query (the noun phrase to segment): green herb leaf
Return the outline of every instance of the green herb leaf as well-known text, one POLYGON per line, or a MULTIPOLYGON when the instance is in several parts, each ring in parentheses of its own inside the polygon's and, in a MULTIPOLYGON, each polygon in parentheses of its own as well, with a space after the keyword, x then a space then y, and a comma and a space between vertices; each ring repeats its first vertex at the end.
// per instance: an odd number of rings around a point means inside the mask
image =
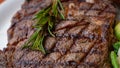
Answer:
POLYGON ((59 1, 61 0, 58 0, 58 2, 60 6, 60 7, 63 11, 64 9, 61 2, 59 1))
POLYGON ((118 42, 113 45, 114 49, 114 50, 116 53, 117 54, 120 47, 120 42, 118 42))
POLYGON ((56 18, 58 14, 58 11, 56 10, 58 6, 58 1, 57 0, 53 0, 52 11, 56 18))
POLYGON ((40 42, 40 50, 45 54, 46 54, 45 50, 43 46, 44 36, 42 36, 40 42))
POLYGON ((59 9, 58 10, 58 11, 60 15, 61 19, 65 19, 64 15, 61 13, 59 9))
POLYGON ((49 18, 48 24, 52 29, 54 25, 54 24, 49 18))
POLYGON ((40 28, 38 29, 37 30, 37 31, 33 33, 27 42, 23 45, 22 49, 29 47, 30 47, 30 44, 29 46, 30 42, 34 42, 37 37, 37 35, 38 35, 40 30, 42 29, 40 28))
POLYGON ((51 28, 49 27, 48 26, 48 31, 51 36, 55 37, 55 35, 51 32, 51 28))
POLYGON ((49 18, 47 17, 42 18, 39 22, 38 20, 37 25, 41 26, 45 26, 43 25, 47 24, 49 18))
POLYGON ((43 9, 37 13, 33 19, 34 20, 40 18, 40 17, 45 11, 45 9, 43 9))
POLYGON ((64 15, 61 13, 59 7, 63 10, 62 3, 61 4, 60 0, 53 0, 53 1, 52 5, 51 5, 44 9, 38 12, 33 19, 33 20, 37 21, 33 27, 37 30, 31 35, 31 36, 28 41, 24 44, 23 49, 25 48, 29 48, 33 50, 38 50, 45 54, 46 54, 45 50, 43 46, 44 36, 45 38, 45 33, 49 33, 51 36, 55 37, 55 36, 52 32, 52 30, 55 24, 58 17, 59 16, 63 19, 65 19, 64 15))
POLYGON ((43 42, 44 36, 42 36, 38 35, 36 40, 31 48, 33 50, 37 50, 41 51, 45 54, 46 53, 44 47, 43 49, 43 44, 42 46, 43 42))
POLYGON ((38 35, 32 47, 30 47, 34 50, 39 50, 40 39, 40 35, 38 35))
POLYGON ((117 56, 115 52, 113 50, 110 55, 112 64, 113 66, 113 68, 119 68, 119 65, 117 60, 117 56))
POLYGON ((120 41, 120 21, 115 27, 114 31, 115 33, 116 38, 120 41))
POLYGON ((28 41, 28 43, 29 43, 36 38, 39 32, 42 28, 40 27, 41 28, 37 29, 38 30, 34 33, 33 34, 28 41))

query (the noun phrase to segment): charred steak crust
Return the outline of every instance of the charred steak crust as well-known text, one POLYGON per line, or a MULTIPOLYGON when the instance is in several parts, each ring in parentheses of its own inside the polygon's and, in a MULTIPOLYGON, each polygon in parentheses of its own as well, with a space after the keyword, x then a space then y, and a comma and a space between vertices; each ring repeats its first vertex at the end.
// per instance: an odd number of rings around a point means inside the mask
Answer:
POLYGON ((101 2, 92 3, 82 2, 75 0, 70 0, 67 2, 63 2, 63 3, 65 10, 65 14, 66 20, 62 21, 61 21, 57 24, 56 24, 54 33, 56 37, 47 36, 44 42, 44 46, 47 52, 49 52, 45 55, 38 51, 34 51, 27 49, 22 50, 21 47, 34 31, 35 30, 31 27, 34 23, 35 22, 31 19, 37 11, 42 9, 50 5, 51 1, 52 0, 29 0, 29 2, 27 1, 23 4, 22 9, 16 13, 16 14, 13 18, 11 27, 9 28, 8 33, 9 41, 8 46, 5 51, 5 55, 7 56, 7 68, 111 68, 109 61, 109 47, 111 47, 110 42, 111 44, 111 33, 110 35, 111 30, 110 30, 115 17, 115 9, 110 3, 102 2, 102 0, 99 1, 101 2))

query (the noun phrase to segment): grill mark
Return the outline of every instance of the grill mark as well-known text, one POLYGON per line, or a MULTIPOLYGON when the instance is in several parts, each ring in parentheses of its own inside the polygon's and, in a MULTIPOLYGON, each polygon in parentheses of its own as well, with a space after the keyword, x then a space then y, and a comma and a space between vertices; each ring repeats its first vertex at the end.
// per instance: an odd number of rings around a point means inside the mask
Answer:
POLYGON ((79 38, 83 37, 79 35, 76 35, 72 36, 56 36, 59 38, 71 37, 71 38, 76 37, 74 38, 79 38))
POLYGON ((54 49, 56 48, 56 44, 60 41, 60 38, 58 38, 57 41, 51 51, 54 52, 58 52, 54 49))
MULTIPOLYGON (((63 56, 60 52, 61 56, 55 61, 57 61, 63 57, 63 56)), ((57 64, 59 64, 58 61, 57 64)), ((65 53, 65 55, 66 55, 66 54, 65 53)), ((56 64, 56 63, 55 62, 55 64, 56 64)))
POLYGON ((38 7, 43 8, 45 6, 42 6, 40 7, 41 4, 45 2, 39 2, 41 3, 33 7, 37 8, 38 7))
MULTIPOLYGON (((86 53, 86 52, 82 50, 80 51, 74 52, 77 53, 81 52, 82 53, 86 53)), ((89 37, 85 37, 87 38, 83 38, 89 41, 90 43, 91 39, 90 41, 89 37)), ((75 40, 77 40, 76 38, 75 40)), ((82 38, 81 37, 81 39, 82 39, 82 38)), ((73 47, 74 47, 74 46, 73 45, 73 47)), ((70 48, 70 50, 71 50, 71 49, 70 48)))
MULTIPOLYGON (((56 61, 60 58, 61 58, 62 54, 58 51, 54 51, 54 50, 56 47, 56 43, 58 43, 59 40, 60 42, 60 38, 55 40, 57 40, 57 41, 54 45, 52 48, 52 49, 50 53, 59 52, 61 55, 56 61)), ((45 57, 44 56, 42 60, 41 61, 43 61, 43 60, 44 59, 47 58, 48 55, 51 55, 49 54, 48 53, 45 57)), ((41 64, 41 62, 40 63, 40 65, 43 65, 45 64, 41 64)))
MULTIPOLYGON (((51 65, 49 64, 45 64, 41 62, 46 58, 48 58, 46 57, 50 55, 51 54, 47 54, 47 56, 43 58, 40 62, 40 65, 51 65)), ((55 61, 58 61, 63 55, 59 52, 61 54, 57 60, 55 61)), ((50 63, 53 65, 57 64, 55 62, 54 60, 54 63, 50 63)), ((50 52, 53 53, 55 52, 50 52)))
POLYGON ((15 63, 20 61, 24 55, 23 53, 22 55, 15 63))
MULTIPOLYGON (((86 59, 89 54, 91 54, 90 51, 91 53, 92 49, 94 49, 97 44, 100 43, 101 43, 100 40, 98 38, 99 41, 95 41, 96 39, 94 39, 93 47, 92 45, 91 48, 88 52, 84 58, 83 60, 83 62, 85 58, 86 59)), ((92 64, 88 62, 87 64, 92 64)), ((93 52, 92 53, 93 55, 93 52)), ((82 62, 82 61, 81 60, 81 62, 82 62)))
POLYGON ((85 28, 84 26, 81 30, 82 31, 79 31, 77 35, 68 35, 72 38, 77 38, 75 37, 81 38, 77 36, 81 36, 78 34, 83 31, 85 28))
MULTIPOLYGON (((89 5, 91 6, 87 9, 86 7, 82 8, 84 7, 80 8, 78 9, 80 10, 86 10, 86 11, 90 9, 92 6, 93 5, 95 4, 89 3, 87 1, 87 5, 89 5)), ((81 3, 85 3, 86 4, 86 2, 81 2, 78 4, 81 5, 81 3)))
MULTIPOLYGON (((90 10, 95 11, 101 11, 101 12, 107 8, 108 8, 108 4, 103 10, 99 9, 90 9, 92 8, 88 9, 79 9, 83 11, 84 10, 92 11, 90 10)), ((111 11, 103 11, 107 13, 111 13, 115 14, 115 12, 111 11)))
MULTIPOLYGON (((93 40, 89 37, 85 37, 84 35, 71 35, 67 36, 56 36, 59 38, 66 38, 66 37, 79 39, 82 38, 87 38, 93 40)), ((94 36, 96 35, 91 35, 94 36)))
MULTIPOLYGON (((63 57, 63 55, 67 55, 67 52, 66 52, 62 54, 60 53, 62 52, 58 52, 62 55, 55 61, 57 61, 63 57)), ((74 39, 73 38, 73 42, 70 47, 67 51, 69 51, 69 50, 74 43, 74 39)), ((61 63, 56 62, 59 64, 61 63)))
POLYGON ((92 45, 87 53, 86 52, 83 58, 82 58, 80 62, 81 62, 85 61, 83 60, 86 59, 86 58, 89 54, 94 46, 95 42, 93 42, 93 45, 92 45))
POLYGON ((21 18, 21 16, 19 20, 19 21, 16 22, 20 22, 24 20, 31 20, 33 18, 32 15, 36 13, 36 12, 29 14, 26 16, 21 18), (31 16, 30 16, 30 15, 31 15, 31 16))
POLYGON ((87 25, 89 23, 80 23, 85 21, 84 20, 83 18, 81 21, 79 21, 75 24, 71 26, 72 25, 68 26, 70 25, 67 26, 56 30, 57 31, 67 28, 65 31, 66 32, 67 32, 72 28, 78 26, 87 25))
MULTIPOLYGON (((74 46, 75 42, 76 39, 78 39, 73 36, 74 37, 69 36, 72 38, 73 38, 73 43, 69 49, 67 53, 69 53, 72 47, 74 46)), ((86 28, 84 26, 84 29, 83 27, 79 33, 86 28)))
MULTIPOLYGON (((83 11, 84 10, 88 10, 86 11, 85 12, 84 16, 87 17, 102 17, 102 16, 99 15, 104 12, 107 13, 115 14, 115 12, 111 11, 106 11, 104 10, 110 6, 107 5, 103 10, 97 9, 91 9, 94 5, 94 4, 88 9, 79 9, 83 11), (97 16, 87 15, 86 14, 90 11, 100 11, 97 16)), ((103 17, 103 18, 104 18, 105 17, 103 17)))
POLYGON ((61 52, 60 55, 61 53, 60 57, 55 61, 58 61, 62 56, 61 52))
MULTIPOLYGON (((36 60, 36 61, 33 61, 36 57, 33 58, 34 59, 28 60, 26 61, 26 60, 24 60, 23 59, 21 60, 21 57, 19 61, 21 61, 19 62, 20 65, 24 64, 24 65, 34 65, 35 64, 35 65, 39 65, 41 63, 42 59, 44 59, 47 56, 43 55, 43 57, 41 57, 41 59, 39 61, 36 60), (31 63, 31 61, 33 62, 31 63), (37 61, 37 62, 36 61, 37 61)), ((26 53, 24 53, 24 55, 22 56, 23 57, 23 56, 29 53, 29 50, 26 53)))
MULTIPOLYGON (((85 57, 89 54, 89 51, 88 52, 85 57)), ((91 48, 90 51, 91 50, 93 46, 91 46, 91 48)), ((88 38, 89 38, 89 37, 88 36, 88 38)), ((84 59, 84 58, 83 57, 83 59, 84 59)))
POLYGON ((102 18, 103 19, 109 16, 94 16, 90 15, 86 15, 84 16, 91 17, 102 18))
MULTIPOLYGON (((9 44, 10 40, 13 38, 14 32, 13 34, 15 27, 11 28, 13 27, 10 27, 7 32, 8 34, 9 32, 8 39, 8 44, 6 45, 11 45, 9 44)), ((11 26, 12 26, 12 25, 11 24, 11 26)))
MULTIPOLYGON (((89 29, 85 27, 89 26, 87 25, 83 28, 82 28, 80 32, 76 35, 69 35, 71 34, 67 35, 57 36, 55 37, 59 37, 60 39, 60 37, 64 38, 64 37, 77 38, 83 38, 84 37, 85 39, 84 33, 82 36, 81 33, 82 32, 86 29, 89 29)), ((97 36, 93 34, 92 35, 90 35, 94 37, 92 38, 89 36, 88 38, 92 40, 93 38, 97 38, 97 36)), ((67 31, 66 30, 66 32, 67 32, 67 31)))
MULTIPOLYGON (((69 33, 68 32, 69 30, 77 26, 81 26, 85 24, 78 24, 82 22, 83 22, 83 18, 81 21, 77 23, 73 26, 69 28, 67 28, 65 32, 67 32, 63 34, 69 33)), ((69 34, 69 36, 70 36, 70 35, 69 34)))
POLYGON ((66 53, 69 53, 71 49, 75 43, 75 40, 77 39, 73 38, 73 43, 70 47, 66 53))
MULTIPOLYGON (((74 37, 73 42, 73 43, 67 53, 70 53, 70 51, 74 45, 75 44, 75 40, 76 40, 74 37)), ((74 52, 77 53, 81 53, 79 52, 74 52)), ((77 63, 76 68, 78 64, 79 63, 77 63)), ((72 53, 72 52, 71 51, 71 53, 72 53)), ((83 52, 82 51, 82 53, 83 53, 83 52)), ((66 53, 66 55, 67 55, 67 54, 66 53)), ((75 61, 74 60, 74 62, 75 62, 75 61)), ((79 60, 79 62, 80 62, 80 61, 79 60)))
POLYGON ((86 26, 87 28, 89 24, 88 24, 83 28, 82 28, 80 32, 79 31, 78 35, 82 35, 80 33, 84 31, 86 28, 86 26))
POLYGON ((24 9, 28 9, 32 8, 35 9, 39 7, 41 3, 40 1, 40 3, 34 6, 30 5, 30 6, 21 7, 24 9))
MULTIPOLYGON (((81 32, 80 32, 77 34, 85 37, 86 37, 85 34, 83 33, 84 31, 87 32, 84 30, 88 30, 88 28, 90 24, 91 23, 87 24, 85 28, 82 29, 81 32), (86 27, 87 27, 87 28, 86 29, 86 27)), ((94 34, 89 33, 89 37, 88 35, 87 38, 91 40, 95 37, 94 34), (92 35, 93 38, 91 38, 92 35)))
POLYGON ((12 46, 20 44, 17 42, 20 42, 26 40, 28 38, 22 38, 24 39, 20 39, 20 40, 13 43, 12 44, 8 43, 8 45, 12 45, 12 46))
POLYGON ((56 39, 58 41, 56 42, 55 43, 53 47, 52 47, 50 51, 52 52, 56 52, 54 50, 56 46, 56 43, 60 40, 56 39))
MULTIPOLYGON (((58 50, 62 55, 65 55, 68 50, 67 49, 64 53, 62 50, 62 52, 58 50)), ((70 38, 71 37, 67 37, 65 38, 70 38)), ((67 43, 69 40, 67 39, 67 43)), ((72 45, 71 43, 70 48, 72 45)))
POLYGON ((25 3, 23 7, 22 5, 22 9, 28 9, 32 8, 37 9, 35 8, 40 7, 41 3, 45 2, 41 0, 37 3, 37 5, 32 6, 34 5, 29 5, 31 4, 30 1, 25 2, 28 3, 26 4, 30 6, 26 6, 26 5, 25 3))
MULTIPOLYGON (((105 8, 103 10, 99 10, 102 11, 98 15, 101 15, 103 12, 106 12, 107 13, 107 12, 110 13, 111 12, 105 11, 106 8, 108 8, 108 5, 105 6, 105 8)), ((111 13, 112 13, 112 12, 111 13)))
POLYGON ((75 26, 78 22, 74 23, 76 24, 71 25, 71 24, 61 28, 60 28, 55 31, 61 30, 65 28, 70 28, 75 26))
POLYGON ((88 11, 85 11, 84 15, 86 15, 90 9, 95 5, 93 4, 90 5, 92 6, 88 7, 90 8, 86 10, 88 11))
MULTIPOLYGON (((69 49, 64 55, 68 55, 66 54, 70 53, 71 48, 72 48, 75 43, 76 38, 73 38, 73 43, 69 49)), ((90 50, 91 52, 91 50, 93 46, 91 46, 90 49, 88 52, 88 53, 82 52, 81 50, 81 53, 85 53, 85 56, 81 59, 85 59, 83 58, 86 57, 89 53, 90 50)), ((62 58, 62 56, 58 59, 58 60, 62 58)), ((78 53, 80 53, 79 51, 78 53)), ((60 64, 59 62, 58 64, 60 64)), ((88 39, 89 39, 89 38, 88 37, 88 39)), ((94 44, 94 43, 93 42, 93 44, 94 44)), ((80 62, 80 61, 79 60, 79 62, 80 62)))
MULTIPOLYGON (((89 15, 85 15, 85 16, 90 17, 94 17, 101 18, 105 18, 109 16, 104 16, 100 15, 96 16, 89 15)), ((114 14, 116 13, 111 13, 114 14)), ((102 12, 101 11, 101 13, 102 13, 102 12)), ((106 11, 106 13, 107 13, 107 12, 106 11)))
POLYGON ((49 50, 50 51, 46 53, 48 54, 54 52, 53 50, 55 47, 56 42, 53 47, 49 50))
POLYGON ((88 10, 97 11, 101 11, 101 9, 92 9, 93 6, 94 7, 94 3, 92 7, 89 8, 89 9, 84 8, 79 10, 87 10, 90 11, 88 10))

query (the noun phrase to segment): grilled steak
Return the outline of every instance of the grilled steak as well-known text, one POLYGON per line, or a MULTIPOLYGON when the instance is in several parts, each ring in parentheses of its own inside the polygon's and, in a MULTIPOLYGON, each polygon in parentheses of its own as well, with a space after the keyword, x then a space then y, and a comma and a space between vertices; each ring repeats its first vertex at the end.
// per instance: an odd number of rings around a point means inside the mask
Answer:
POLYGON ((64 14, 66 18, 66 20, 62 20, 58 22, 55 26, 55 28, 54 33, 56 37, 46 36, 44 43, 44 47, 47 52, 45 56, 42 52, 38 51, 34 51, 29 49, 26 49, 22 50, 22 48, 23 44, 27 41, 34 31, 35 29, 32 28, 32 25, 36 22, 32 20, 32 19, 37 12, 38 11, 44 8, 45 8, 51 4, 51 0, 26 0, 22 7, 22 9, 16 13, 16 14, 13 18, 11 27, 9 28, 8 33, 9 41, 8 46, 5 50, 6 59, 7 63, 7 68, 111 68, 111 66, 109 60, 109 50, 111 46, 112 34, 111 28, 115 17, 115 8, 106 0, 85 0, 87 1, 81 0, 62 0, 64 8, 65 8, 65 12, 64 14))

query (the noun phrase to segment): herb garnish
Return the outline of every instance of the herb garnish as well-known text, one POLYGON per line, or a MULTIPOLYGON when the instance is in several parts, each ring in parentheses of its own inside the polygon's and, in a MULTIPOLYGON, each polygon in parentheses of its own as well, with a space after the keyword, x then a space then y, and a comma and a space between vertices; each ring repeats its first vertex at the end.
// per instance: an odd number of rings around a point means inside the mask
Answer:
POLYGON ((64 15, 60 12, 60 10, 64 10, 62 4, 60 0, 52 0, 52 4, 46 8, 38 12, 35 16, 34 20, 36 20, 37 21, 34 27, 36 30, 31 36, 28 41, 24 44, 23 49, 25 48, 29 48, 33 50, 38 50, 44 53, 45 55, 46 53, 46 52, 43 46, 43 43, 45 35, 47 32, 52 36, 55 37, 53 33, 52 32, 53 27, 56 21, 55 21, 59 16, 61 20, 62 19, 65 19, 64 15))

